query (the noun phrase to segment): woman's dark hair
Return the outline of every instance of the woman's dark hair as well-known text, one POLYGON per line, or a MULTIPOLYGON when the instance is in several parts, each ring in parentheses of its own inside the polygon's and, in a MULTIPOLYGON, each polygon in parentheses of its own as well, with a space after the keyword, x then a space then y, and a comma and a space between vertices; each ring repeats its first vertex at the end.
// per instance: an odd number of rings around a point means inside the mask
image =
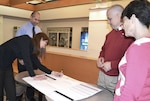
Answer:
POLYGON ((144 25, 148 28, 149 28, 150 22, 150 2, 149 2, 146 0, 133 0, 135 1, 131 1, 125 8, 122 14, 121 18, 125 17, 125 16, 129 18, 129 20, 134 13, 135 15, 143 25, 144 25))
POLYGON ((33 54, 41 58, 44 57, 46 50, 45 48, 40 48, 40 43, 41 39, 46 40, 47 40, 49 44, 49 38, 48 37, 45 33, 41 32, 37 34, 33 37, 32 41, 33 41, 34 48, 33 50, 33 54))

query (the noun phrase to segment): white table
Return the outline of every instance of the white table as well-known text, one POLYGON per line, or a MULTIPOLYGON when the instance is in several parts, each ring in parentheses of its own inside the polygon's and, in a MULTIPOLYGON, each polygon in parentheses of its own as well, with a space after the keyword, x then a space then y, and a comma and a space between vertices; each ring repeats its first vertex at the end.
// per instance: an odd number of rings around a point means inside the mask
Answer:
MULTIPOLYGON (((113 95, 107 90, 101 87, 98 88, 100 88, 104 91, 98 93, 95 95, 85 99, 79 101, 113 101, 113 95)), ((46 100, 49 101, 53 101, 53 100, 46 96, 46 100)))
MULTIPOLYGON (((26 77, 30 76, 29 75, 28 71, 24 71, 24 72, 17 73, 15 76, 15 81, 20 84, 27 87, 27 86, 31 86, 29 84, 25 82, 22 78, 26 77)), ((36 75, 44 74, 44 72, 38 69, 33 71, 35 72, 36 75)), ((42 101, 42 95, 39 91, 38 93, 38 100, 41 101, 42 101)))
MULTIPOLYGON (((51 97, 50 99, 51 95, 51 88, 48 87, 54 85, 56 85, 54 84, 51 85, 51 83, 55 82, 57 79, 55 80, 53 80, 50 78, 48 79, 51 79, 52 82, 51 82, 50 81, 48 86, 47 83, 48 82, 44 82, 38 81, 40 82, 34 81, 33 80, 33 79, 29 77, 25 77, 27 78, 23 78, 23 79, 36 89, 40 91, 41 92, 46 95, 46 99, 49 101, 53 101, 51 97), (43 86, 38 86, 41 85, 43 86)), ((77 101, 113 101, 113 96, 110 92, 105 89, 101 87, 97 87, 103 90, 102 91, 94 95, 84 99, 80 100, 77 101)), ((63 83, 60 83, 60 86, 62 84, 63 86, 63 83)), ((54 86, 54 88, 58 87, 56 86, 54 86)), ((61 90, 61 92, 63 91, 65 90, 61 90)), ((59 85, 58 88, 60 88, 59 85)), ((68 100, 71 101, 73 100, 68 100)), ((57 82, 56 84, 57 85, 57 82)))
MULTIPOLYGON (((25 82, 22 78, 26 77, 30 76, 29 75, 28 71, 24 71, 24 72, 17 73, 15 76, 15 80, 19 83, 26 86, 29 86, 29 84, 25 82)), ((44 72, 38 69, 33 71, 35 72, 36 75, 44 74, 44 72)))

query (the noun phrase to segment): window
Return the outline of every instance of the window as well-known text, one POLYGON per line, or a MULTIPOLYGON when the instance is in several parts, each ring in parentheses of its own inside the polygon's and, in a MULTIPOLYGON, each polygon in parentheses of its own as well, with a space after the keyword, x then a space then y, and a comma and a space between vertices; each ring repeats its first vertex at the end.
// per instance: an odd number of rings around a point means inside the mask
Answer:
POLYGON ((49 27, 48 30, 49 37, 50 41, 49 45, 51 46, 62 47, 71 48, 72 46, 72 27, 49 27))

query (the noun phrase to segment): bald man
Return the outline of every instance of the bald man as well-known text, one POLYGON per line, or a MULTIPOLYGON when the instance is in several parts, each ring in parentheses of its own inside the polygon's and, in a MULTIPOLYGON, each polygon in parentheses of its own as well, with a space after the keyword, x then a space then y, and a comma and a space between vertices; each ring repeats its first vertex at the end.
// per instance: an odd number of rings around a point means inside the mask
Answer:
POLYGON ((120 5, 112 5, 107 11, 108 25, 109 23, 113 31, 111 31, 106 35, 106 39, 103 46, 102 47, 99 56, 97 60, 97 66, 100 70, 98 80, 98 85, 103 87, 110 91, 113 95, 114 94, 114 90, 117 82, 119 73, 118 68, 119 61, 120 61, 124 54, 127 49, 134 40, 133 38, 129 38, 125 37, 123 28, 122 27, 121 16, 123 9, 124 8, 120 5))
POLYGON ((37 25, 40 23, 40 13, 37 11, 33 11, 30 16, 29 21, 20 27, 16 34, 16 36, 27 35, 31 37, 31 39, 34 35, 33 34, 33 26, 34 28, 35 34, 40 33, 38 32, 42 32, 41 28, 37 25))

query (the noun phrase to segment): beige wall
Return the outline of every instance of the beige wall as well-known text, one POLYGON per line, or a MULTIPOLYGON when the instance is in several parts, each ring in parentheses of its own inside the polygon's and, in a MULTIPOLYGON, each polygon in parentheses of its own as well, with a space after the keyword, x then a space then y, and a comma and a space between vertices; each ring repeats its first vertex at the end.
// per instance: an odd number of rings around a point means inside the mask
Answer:
MULTIPOLYGON (((71 48, 75 49, 79 49, 80 43, 80 39, 81 27, 88 27, 88 18, 80 18, 76 19, 71 19, 57 20, 53 20, 41 21, 40 26, 45 33, 47 33, 47 27, 72 27, 73 29, 73 41, 72 45, 73 47, 71 48)), ((4 18, 0 21, 3 21, 3 24, 1 24, 3 27, 4 28, 0 27, 3 29, 3 33, 5 33, 0 35, 2 35, 1 38, 2 42, 4 42, 13 37, 14 35, 13 31, 13 27, 16 26, 20 27, 21 26, 29 20, 27 19, 22 18, 8 17, 8 16, 1 17, 4 18)))
POLYGON ((28 18, 29 14, 30 16, 31 11, 20 9, 10 7, 6 6, 4 6, 0 5, 0 15, 2 15, 3 17, 3 15, 15 17, 26 18, 28 18))
MULTIPOLYGON (((86 4, 88 5, 83 5, 73 6, 69 7, 59 8, 48 10, 40 11, 41 15, 41 23, 40 25, 45 32, 48 26, 54 26, 58 25, 59 26, 74 26, 75 28, 74 27, 75 34, 80 34, 79 31, 81 26, 88 26, 89 28, 89 44, 88 51, 82 51, 69 49, 59 48, 49 47, 48 46, 47 51, 51 52, 55 52, 72 55, 86 57, 84 58, 97 59, 99 52, 101 47, 104 42, 105 38, 105 36, 110 30, 110 29, 107 24, 107 21, 88 21, 87 19, 89 15, 89 9, 96 6, 94 5, 96 4, 86 4), (78 21, 74 21, 77 20, 78 18, 78 21), (53 20, 56 19, 58 20, 53 20)), ((16 26, 20 26, 25 23, 27 19, 23 19, 25 18, 29 18, 31 11, 29 11, 13 8, 6 7, 0 6, 0 16, 1 14, 0 22, 3 22, 1 26, 0 31, 2 33, 1 37, 0 42, 4 42, 9 39, 13 37, 13 27, 16 26)), ((111 3, 113 4, 121 4, 124 6, 131 0, 123 0, 121 1, 115 1, 111 3)), ((77 40, 76 38, 73 40, 77 40)), ((73 36, 76 37, 76 35, 73 36)))
POLYGON ((41 26, 43 27, 43 31, 47 33, 47 28, 50 27, 71 27, 73 28, 72 33, 72 49, 78 49, 79 51, 80 45, 80 40, 81 28, 84 27, 88 27, 89 22, 88 21, 88 17, 84 18, 69 19, 57 20, 52 20, 42 21, 41 26))
POLYGON ((94 6, 96 5, 94 4, 87 4, 85 5, 70 6, 68 7, 59 8, 48 10, 46 10, 40 11, 41 15, 41 18, 44 20, 50 19, 48 20, 57 19, 64 19, 73 18, 77 18, 88 17, 89 13, 89 9, 94 6))
POLYGON ((14 38, 13 28, 14 26, 18 26, 19 27, 27 21, 27 19, 19 18, 12 17, 8 17, 4 16, 3 19, 3 42, 7 41, 7 40, 12 38, 13 36, 14 38))
POLYGON ((3 16, 0 16, 0 43, 4 42, 3 41, 3 16))

